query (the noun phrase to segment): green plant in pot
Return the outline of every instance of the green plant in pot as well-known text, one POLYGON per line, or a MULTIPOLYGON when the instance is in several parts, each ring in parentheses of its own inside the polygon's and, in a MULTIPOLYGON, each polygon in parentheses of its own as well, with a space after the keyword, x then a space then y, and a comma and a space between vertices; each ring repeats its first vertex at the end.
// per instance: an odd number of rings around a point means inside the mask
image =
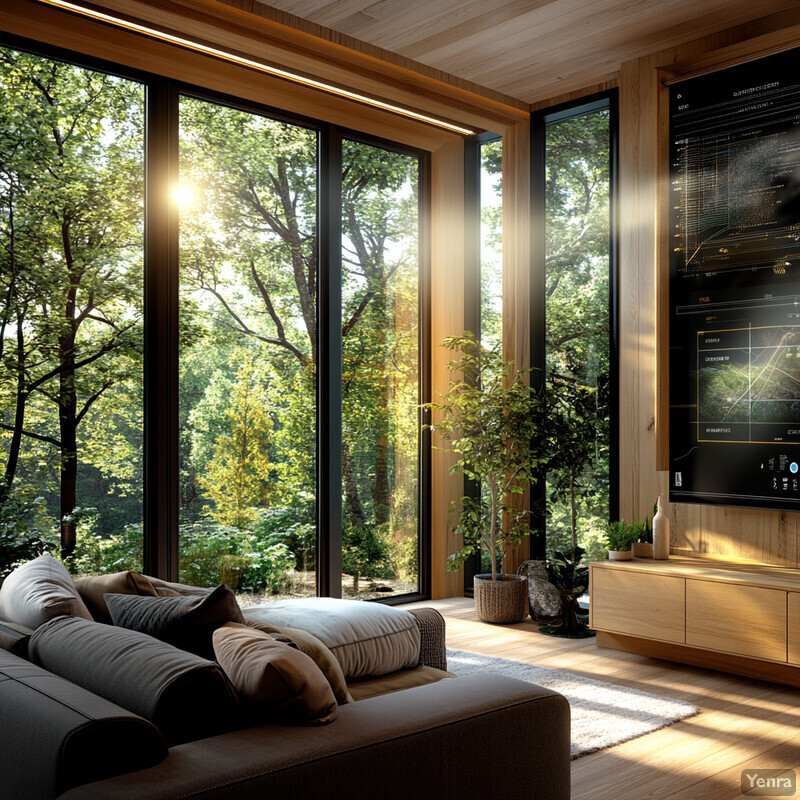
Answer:
POLYGON ((447 364, 452 376, 448 389, 439 402, 425 405, 434 412, 435 422, 431 426, 449 446, 442 449, 457 456, 450 473, 460 473, 486 488, 478 497, 461 497, 457 530, 463 537, 463 547, 448 558, 448 569, 460 569, 465 559, 483 549, 491 555, 492 572, 475 577, 475 599, 477 615, 486 622, 518 622, 527 615, 527 579, 517 575, 500 573, 497 569, 497 554, 519 543, 529 532, 530 510, 511 502, 514 497, 523 495, 527 486, 536 480, 537 467, 546 461, 547 437, 536 436, 541 404, 539 394, 526 383, 530 370, 517 370, 513 362, 504 361, 501 353, 484 347, 471 332, 465 332, 462 336, 445 338, 442 346, 460 355, 447 364))
POLYGON ((588 587, 589 577, 589 566, 580 564, 586 551, 582 547, 575 545, 571 552, 556 551, 548 560, 547 565, 548 579, 558 592, 561 600, 561 613, 560 618, 541 628, 539 631, 547 634, 572 638, 584 638, 595 635, 589 628, 585 620, 579 618, 578 613, 580 609, 578 597, 584 593, 588 587))
POLYGON ((609 560, 631 560, 631 549, 634 542, 640 541, 640 537, 645 534, 646 524, 642 522, 629 522, 621 520, 610 522, 605 533, 605 538, 609 553, 609 560))
MULTIPOLYGON (((633 543, 632 548, 632 555, 636 558, 653 558, 653 538, 652 517, 646 517, 641 524, 641 532, 638 540, 633 543)), ((658 506, 654 505, 653 516, 655 515, 657 507, 658 506)))

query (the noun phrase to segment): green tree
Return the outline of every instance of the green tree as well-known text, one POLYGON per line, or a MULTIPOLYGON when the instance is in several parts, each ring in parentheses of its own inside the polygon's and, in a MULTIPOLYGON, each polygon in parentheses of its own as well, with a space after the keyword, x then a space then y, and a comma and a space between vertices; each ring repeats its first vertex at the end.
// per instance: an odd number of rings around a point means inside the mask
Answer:
POLYGON ((77 506, 80 430, 92 409, 140 371, 142 266, 141 262, 143 171, 142 122, 142 88, 129 81, 3 48, 0 52, 0 116, 0 173, 2 244, 0 268, 3 303, 0 313, 4 344, 0 389, 6 410, 0 427, 8 433, 4 482, 11 489, 21 469, 32 478, 43 446, 57 475, 62 549, 69 554, 76 543, 71 511, 77 506), (23 442, 32 443, 29 464, 23 465, 23 442))
POLYGON ((246 357, 236 374, 236 381, 231 392, 230 403, 225 411, 229 427, 227 434, 218 436, 213 456, 208 462, 205 475, 199 480, 214 505, 211 515, 221 524, 243 529, 255 523, 258 509, 269 506, 270 479, 269 442, 272 425, 268 412, 268 401, 262 378, 250 358, 246 357))
POLYGON ((555 435, 555 455, 547 470, 548 551, 569 547, 574 551, 578 539, 589 550, 608 520, 609 346, 609 198, 610 140, 608 111, 600 111, 547 125, 546 139, 546 332, 546 346, 548 425, 555 435))

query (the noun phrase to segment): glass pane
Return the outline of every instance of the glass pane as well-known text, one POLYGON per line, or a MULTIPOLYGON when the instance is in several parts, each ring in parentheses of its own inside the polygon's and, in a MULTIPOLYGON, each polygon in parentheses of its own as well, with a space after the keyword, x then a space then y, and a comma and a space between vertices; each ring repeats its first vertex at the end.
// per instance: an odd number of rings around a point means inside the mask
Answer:
POLYGON ((315 398, 317 245, 317 137, 315 131, 189 97, 180 99, 180 434, 180 581, 209 587, 222 581, 257 603, 268 597, 315 595, 316 502, 315 497, 316 402, 315 398))
POLYGON ((574 543, 587 549, 589 559, 599 557, 602 552, 601 536, 609 514, 609 206, 610 146, 609 111, 603 110, 548 125, 546 133, 546 354, 550 417, 548 421, 559 447, 555 468, 547 473, 547 534, 549 551, 570 549, 574 543))
POLYGON ((481 167, 480 178, 481 204, 480 296, 481 308, 481 340, 486 347, 495 348, 502 348, 502 314, 503 292, 502 252, 503 244, 502 211, 502 139, 482 144, 480 150, 481 167))
POLYGON ((343 264, 343 595, 366 599, 419 591, 419 468, 419 239, 419 160, 415 157, 352 141, 343 142, 342 250, 343 264))
POLYGON ((72 573, 93 573, 142 568, 142 352, 144 91, 139 83, 0 47, 0 388, 0 580, 16 562, 39 554, 47 543, 56 554, 60 546, 72 573))
MULTIPOLYGON (((480 334, 483 345, 489 348, 501 350, 503 345, 502 330, 503 275, 502 264, 503 231, 502 224, 502 139, 482 144, 480 148, 480 207, 481 221, 480 244, 480 334)), ((481 548, 479 574, 492 572, 489 548, 481 548)), ((481 484, 482 501, 487 509, 490 505, 489 486, 481 484)), ((502 549, 498 548, 496 559, 499 566, 502 557, 502 549)))

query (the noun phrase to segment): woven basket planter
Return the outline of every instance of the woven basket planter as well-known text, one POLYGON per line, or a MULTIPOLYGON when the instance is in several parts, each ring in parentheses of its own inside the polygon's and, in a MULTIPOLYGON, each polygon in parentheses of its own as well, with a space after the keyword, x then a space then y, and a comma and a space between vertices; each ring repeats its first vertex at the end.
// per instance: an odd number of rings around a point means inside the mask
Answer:
POLYGON ((474 576, 474 598, 476 613, 481 620, 492 623, 505 624, 520 622, 528 615, 528 582, 526 577, 513 574, 499 574, 494 582, 490 574, 483 574, 474 576))

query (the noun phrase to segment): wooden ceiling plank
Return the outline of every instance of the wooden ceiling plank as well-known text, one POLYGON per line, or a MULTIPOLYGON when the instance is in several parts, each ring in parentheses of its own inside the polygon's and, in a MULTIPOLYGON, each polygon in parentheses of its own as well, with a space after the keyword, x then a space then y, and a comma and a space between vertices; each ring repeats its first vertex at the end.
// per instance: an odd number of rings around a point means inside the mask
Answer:
MULTIPOLYGON (((503 36, 503 52, 482 50, 477 42, 469 42, 468 57, 455 52, 447 58, 441 52, 429 60, 436 63, 438 67, 474 81, 479 74, 481 84, 534 103, 532 91, 541 98, 540 88, 547 86, 562 91, 561 84, 572 76, 587 86, 617 72, 621 63, 666 47, 680 44, 720 31, 720 16, 718 11, 712 11, 688 22, 682 21, 671 26, 664 25, 658 16, 656 24, 636 28, 634 33, 615 24, 613 17, 593 16, 584 20, 580 26, 573 26, 568 37, 557 34, 565 28, 565 20, 553 19, 538 28, 534 37, 528 30, 503 36)), ((725 21, 728 26, 742 25, 752 20, 753 3, 740 2, 726 5, 725 21)), ((768 15, 787 5, 780 0, 766 0, 759 9, 768 15)))

